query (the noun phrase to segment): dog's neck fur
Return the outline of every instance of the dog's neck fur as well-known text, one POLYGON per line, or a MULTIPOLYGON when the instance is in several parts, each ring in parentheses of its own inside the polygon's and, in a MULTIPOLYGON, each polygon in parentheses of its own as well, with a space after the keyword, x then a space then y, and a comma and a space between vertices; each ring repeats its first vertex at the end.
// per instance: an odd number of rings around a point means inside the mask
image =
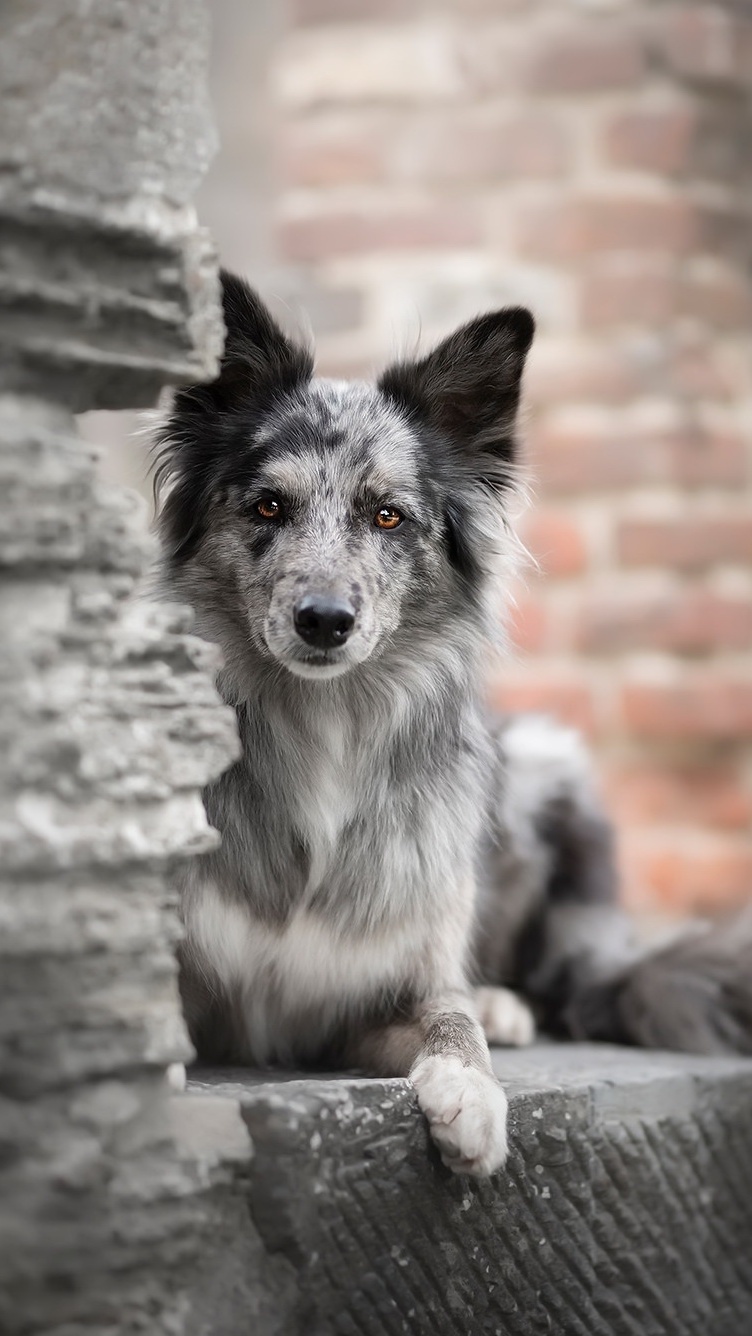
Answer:
POLYGON ((228 659, 217 680, 221 695, 236 711, 243 754, 234 768, 210 787, 205 796, 210 817, 224 832, 223 846, 202 860, 204 874, 236 893, 262 922, 284 924, 299 910, 330 916, 357 933, 415 913, 427 878, 439 895, 451 853, 452 877, 470 875, 477 829, 482 813, 488 749, 479 703, 484 641, 479 625, 466 626, 453 638, 436 636, 430 645, 393 647, 343 676, 323 682, 301 679, 246 648, 240 673, 229 627, 223 636, 214 613, 206 621, 197 608, 197 630, 218 640, 228 659), (370 867, 362 827, 378 813, 398 830, 405 829, 401 864, 387 882, 374 850, 370 867), (443 850, 442 810, 446 802, 446 829, 452 829, 452 849, 443 850), (462 776, 464 819, 457 822, 457 774, 462 776), (244 782, 235 782, 240 768, 244 782))

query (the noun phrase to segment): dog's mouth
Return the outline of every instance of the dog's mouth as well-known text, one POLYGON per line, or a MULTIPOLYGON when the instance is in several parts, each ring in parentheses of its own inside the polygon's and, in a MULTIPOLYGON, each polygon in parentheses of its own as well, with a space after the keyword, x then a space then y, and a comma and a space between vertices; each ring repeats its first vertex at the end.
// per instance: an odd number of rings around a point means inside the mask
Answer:
POLYGON ((347 626, 327 625, 337 611, 322 599, 311 609, 299 608, 297 619, 276 613, 268 617, 263 629, 263 637, 267 649, 280 666, 296 677, 316 681, 324 681, 343 676, 369 657, 373 648, 372 638, 362 633, 362 628, 353 624, 354 618, 350 616, 347 626), (306 613, 310 616, 308 622, 303 618, 306 613))
POLYGON ((332 650, 312 652, 297 656, 285 661, 285 667, 296 676, 316 680, 326 680, 342 675, 352 667, 352 662, 347 660, 342 651, 332 650))

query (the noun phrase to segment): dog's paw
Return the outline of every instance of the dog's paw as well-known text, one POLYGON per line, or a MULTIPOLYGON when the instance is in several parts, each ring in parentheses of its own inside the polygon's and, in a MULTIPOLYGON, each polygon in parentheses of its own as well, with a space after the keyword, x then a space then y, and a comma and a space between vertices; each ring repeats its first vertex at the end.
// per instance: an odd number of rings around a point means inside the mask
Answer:
POLYGON ((431 1134, 440 1152, 443 1163, 455 1173, 486 1177, 504 1165, 507 1154, 507 1099, 500 1085, 492 1075, 464 1065, 458 1057, 437 1055, 425 1058, 411 1071, 410 1078, 416 1090, 419 1104, 428 1121, 431 1134))
POLYGON ((183 1063, 176 1062, 168 1065, 165 1072, 165 1078, 170 1089, 174 1091, 183 1091, 186 1089, 187 1079, 186 1069, 183 1063))
POLYGON ((475 998, 479 1022, 482 1026, 489 1044, 513 1046, 527 1046, 535 1039, 535 1023, 533 1015, 526 1003, 514 993, 502 987, 480 987, 475 990, 475 998))

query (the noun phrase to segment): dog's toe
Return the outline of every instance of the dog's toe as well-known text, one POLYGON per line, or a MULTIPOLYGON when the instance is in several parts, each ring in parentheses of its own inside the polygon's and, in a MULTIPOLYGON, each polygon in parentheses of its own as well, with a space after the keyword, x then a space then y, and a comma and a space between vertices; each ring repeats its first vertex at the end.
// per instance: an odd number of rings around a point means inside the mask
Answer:
POLYGON ((479 1020, 483 1028, 489 1044, 513 1046, 525 1046, 531 1043, 535 1037, 535 1023, 532 1013, 526 1003, 514 993, 502 987, 483 987, 475 989, 475 997, 479 1020))

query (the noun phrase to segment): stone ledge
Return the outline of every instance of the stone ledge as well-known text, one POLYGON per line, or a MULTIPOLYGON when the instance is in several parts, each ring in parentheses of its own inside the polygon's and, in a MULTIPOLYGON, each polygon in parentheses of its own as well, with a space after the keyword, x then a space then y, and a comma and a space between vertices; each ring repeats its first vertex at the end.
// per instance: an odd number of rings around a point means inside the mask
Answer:
POLYGON ((540 1045, 525 1052, 496 1051, 495 1066, 510 1096, 511 1155, 506 1169, 487 1183, 452 1177, 432 1150, 408 1081, 351 1077, 273 1080, 246 1072, 196 1071, 188 1089, 207 1098, 237 1099, 251 1136, 254 1154, 246 1166, 249 1216, 239 1209, 237 1193, 219 1243, 197 1276, 189 1329, 193 1336, 288 1334, 489 1333, 499 1336, 549 1332, 562 1336, 659 1336, 742 1336, 752 1313, 752 1061, 655 1054, 597 1046, 540 1045))

